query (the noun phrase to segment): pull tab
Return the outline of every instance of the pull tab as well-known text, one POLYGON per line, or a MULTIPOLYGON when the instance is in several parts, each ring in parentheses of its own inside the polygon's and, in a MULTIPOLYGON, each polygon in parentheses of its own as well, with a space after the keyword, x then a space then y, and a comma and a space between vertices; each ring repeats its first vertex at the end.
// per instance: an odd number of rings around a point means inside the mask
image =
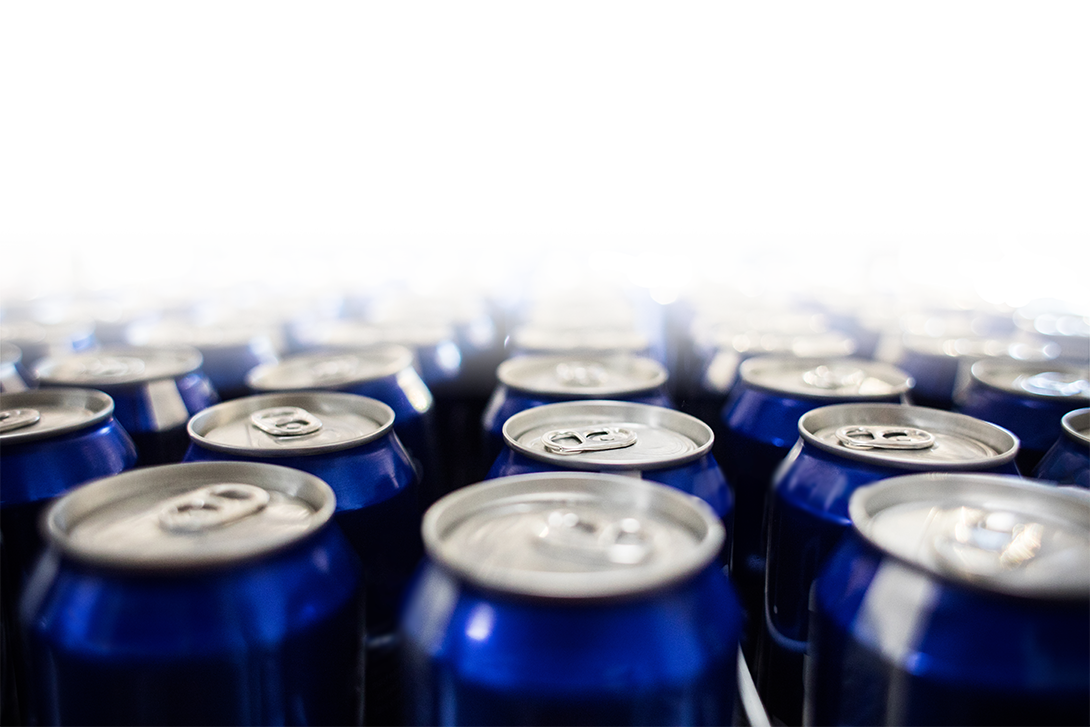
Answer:
POLYGON ((138 358, 127 356, 103 356, 88 360, 82 363, 79 375, 83 377, 96 379, 103 378, 108 379, 139 375, 143 374, 146 369, 145 362, 138 358))
POLYGON ((637 440, 637 432, 619 427, 590 427, 580 430, 555 430, 542 435, 541 440, 546 450, 555 454, 577 454, 585 452, 619 449, 634 445, 637 440))
POLYGON ((260 487, 238 483, 225 483, 201 488, 164 502, 159 515, 160 527, 174 533, 196 533, 225 525, 245 518, 265 508, 270 499, 269 493, 260 487))
POLYGON ((351 376, 355 373, 358 367, 358 359, 353 356, 338 356, 319 361, 310 366, 309 371, 312 377, 318 381, 342 380, 351 376))
POLYGON ((802 378, 805 383, 816 388, 827 390, 837 390, 847 388, 858 389, 867 376, 863 370, 855 367, 820 365, 803 373, 802 378))
POLYGON ((596 387, 604 384, 608 376, 606 369, 599 363, 574 361, 561 363, 556 366, 556 374, 559 380, 566 385, 577 387, 596 387))
POLYGON ((1020 377, 1019 385, 1025 390, 1032 393, 1053 396, 1061 396, 1065 397, 1090 395, 1090 382, 1084 377, 1073 374, 1067 374, 1060 372, 1044 372, 1032 376, 1020 377))
POLYGON ((945 525, 933 542, 936 555, 942 564, 954 570, 985 576, 1025 566, 1039 554, 1045 529, 1042 524, 1023 521, 1021 516, 1008 512, 991 512, 970 508, 960 508, 950 514, 955 518, 952 527, 949 519, 936 525, 945 525))
POLYGON ((11 409, 0 411, 0 434, 30 426, 40 421, 41 417, 40 412, 33 409, 28 408, 24 409, 11 409))
POLYGON ((297 436, 309 434, 319 431, 322 427, 322 423, 317 417, 301 407, 276 407, 258 411, 251 415, 250 420, 254 426, 273 436, 297 436))
POLYGON ((652 536, 635 517, 627 517, 614 521, 598 520, 571 510, 556 510, 547 515, 545 528, 536 534, 536 546, 555 557, 599 566, 618 565, 637 565, 648 559, 652 551, 652 536))
POLYGON ((867 425, 847 426, 839 428, 835 434, 841 445, 852 449, 911 450, 921 450, 930 448, 935 442, 935 437, 930 433, 920 429, 908 427, 894 427, 867 425))

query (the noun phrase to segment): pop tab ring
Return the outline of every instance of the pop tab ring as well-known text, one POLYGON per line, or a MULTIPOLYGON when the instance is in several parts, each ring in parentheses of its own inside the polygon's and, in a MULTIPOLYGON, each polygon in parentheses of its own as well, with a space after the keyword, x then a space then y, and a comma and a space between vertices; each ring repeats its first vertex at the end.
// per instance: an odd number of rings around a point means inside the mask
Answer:
POLYGON ((297 436, 309 434, 319 431, 322 427, 322 423, 315 415, 300 407, 285 406, 260 410, 251 415, 250 420, 254 426, 271 435, 280 437, 287 436, 297 436))
POLYGON ((568 429, 554 430, 541 435, 541 440, 546 451, 556 454, 577 454, 586 452, 619 449, 634 445, 637 440, 636 432, 620 427, 590 427, 579 430, 568 429), (563 441, 574 439, 574 443, 563 441))
POLYGON ((27 408, 25 409, 11 409, 0 411, 0 434, 30 426, 41 420, 40 412, 34 409, 27 408))
POLYGON ((567 385, 575 387, 598 387, 604 384, 608 375, 606 369, 600 364, 593 362, 570 361, 558 364, 556 370, 558 380, 567 385))
POLYGON ((549 555, 562 559, 599 566, 619 565, 624 566, 639 565, 649 558, 653 549, 652 539, 638 519, 630 516, 612 520, 597 518, 568 509, 553 511, 547 515, 545 527, 535 535, 535 545, 549 555))
POLYGON ((866 378, 866 372, 862 369, 857 367, 820 365, 803 373, 802 378, 805 383, 816 388, 827 390, 834 390, 849 387, 858 388, 866 378))
POLYGON ((921 450, 930 448, 935 442, 935 436, 925 430, 909 427, 898 427, 867 425, 856 425, 837 428, 835 435, 841 445, 851 449, 912 450, 921 450))
POLYGON ((159 523, 162 528, 173 533, 196 533, 225 525, 245 518, 265 508, 269 504, 270 496, 266 490, 257 486, 239 483, 224 483, 200 488, 171 499, 164 503, 159 515, 159 523))

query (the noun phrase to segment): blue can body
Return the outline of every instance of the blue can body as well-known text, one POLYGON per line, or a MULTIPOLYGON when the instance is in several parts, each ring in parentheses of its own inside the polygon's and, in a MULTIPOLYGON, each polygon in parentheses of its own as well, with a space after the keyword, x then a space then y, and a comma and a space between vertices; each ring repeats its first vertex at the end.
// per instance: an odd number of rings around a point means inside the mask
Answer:
POLYGON ((814 585, 814 608, 811 624, 811 656, 814 666, 808 677, 807 710, 811 727, 839 727, 843 725, 926 725, 930 727, 991 727, 995 725, 1086 725, 1090 709, 1090 609, 1085 601, 1045 601, 990 593, 911 569, 850 531, 814 585), (881 633, 902 635, 881 641, 881 633))
POLYGON ((1033 478, 1055 482, 1062 485, 1073 485, 1090 489, 1090 445, 1086 434, 1090 420, 1090 409, 1083 409, 1070 412, 1062 417, 1063 433, 1040 461, 1033 474, 1033 478))
POLYGON ((406 607, 405 630, 407 684, 413 685, 405 704, 409 705, 408 723, 423 725, 550 725, 727 724, 732 720, 739 634, 742 620, 729 585, 721 570, 713 565, 692 581, 647 597, 612 603, 560 604, 507 597, 462 583, 440 567, 427 564, 406 607), (431 603, 443 608, 446 619, 430 622, 431 603), (483 639, 480 632, 481 614, 488 614, 490 628, 483 639), (441 634, 432 632, 437 623, 446 625, 441 634))

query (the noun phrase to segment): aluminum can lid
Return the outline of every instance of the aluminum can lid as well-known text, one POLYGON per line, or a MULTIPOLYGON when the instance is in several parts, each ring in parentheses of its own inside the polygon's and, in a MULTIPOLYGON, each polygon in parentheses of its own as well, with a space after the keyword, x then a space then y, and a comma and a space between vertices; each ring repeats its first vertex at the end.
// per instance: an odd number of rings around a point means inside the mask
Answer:
POLYGON ((0 444, 8 445, 49 439, 93 426, 106 421, 112 416, 114 409, 113 399, 103 392, 89 389, 58 388, 54 389, 42 389, 0 394, 0 444))
POLYGON ((386 344, 350 352, 305 354, 288 357, 276 363, 263 364, 250 371, 246 376, 247 385, 255 391, 271 391, 328 389, 381 379, 394 375, 412 366, 413 354, 403 346, 386 344))
POLYGON ((530 354, 509 359, 498 366, 497 377, 501 383, 515 390, 550 395, 572 395, 587 398, 605 398, 652 390, 664 385, 667 379, 667 370, 654 359, 620 354, 615 356, 555 356, 530 354))
POLYGON ((379 323, 345 320, 336 320, 314 326, 302 336, 312 345, 340 349, 356 349, 383 344, 396 344, 414 348, 432 346, 451 340, 456 336, 453 327, 442 322, 414 321, 401 320, 379 323))
POLYGON ((912 377, 892 365, 869 360, 849 358, 800 358, 792 356, 761 356, 748 359, 741 364, 739 374, 746 384, 768 390, 810 398, 833 399, 846 399, 887 398, 907 393, 914 384, 912 377))
POLYGON ((1074 404, 1090 400, 1090 372, 1087 368, 1053 363, 1031 363, 1003 360, 982 360, 972 365, 971 374, 973 379, 989 387, 1022 397, 1038 399, 1069 401, 1074 404))
POLYGON ((432 559, 473 584, 505 593, 554 599, 597 599, 633 596, 678 583, 696 574, 716 559, 726 534, 710 507, 696 498, 664 485, 620 476, 558 471, 506 477, 466 487, 442 498, 425 513, 422 530, 426 550, 432 559))
POLYGON ((271 341, 275 334, 271 327, 254 324, 236 323, 222 323, 200 324, 185 321, 167 320, 156 323, 139 334, 139 341, 142 345, 159 346, 187 345, 200 349, 230 349, 250 346, 254 341, 266 340, 271 341))
POLYGON ((852 495, 848 509, 854 526, 863 537, 887 553, 937 575, 1000 592, 1029 597, 1090 599, 1090 495, 1075 488, 1057 488, 1010 476, 951 473, 926 473, 891 478, 859 489, 852 495))
POLYGON ((503 436, 507 445, 518 452, 561 468, 629 471, 672 467, 695 460, 711 452, 713 437, 711 428, 695 417, 667 408, 628 402, 592 400, 554 403, 523 411, 511 416, 503 426, 503 436))
POLYGON ((1075 441, 1085 446, 1090 446, 1090 408, 1084 408, 1069 412, 1062 417, 1062 426, 1066 436, 1075 441))
POLYGON ((512 337, 515 347, 522 350, 547 353, 552 352, 556 353, 574 351, 615 352, 637 353, 645 350, 651 345, 648 337, 638 331, 620 328, 551 328, 532 326, 522 326, 515 331, 512 337))
POLYGON ((275 393, 246 397, 212 406, 193 416, 189 421, 188 430, 191 441, 204 448, 237 455, 258 457, 320 454, 356 447, 376 440, 393 430, 394 412, 389 406, 371 398, 345 393, 315 391, 275 393))
POLYGON ((172 346, 168 347, 106 347, 93 352, 78 353, 44 360, 34 369, 42 384, 100 387, 136 384, 165 379, 175 379, 198 370, 204 361, 199 351, 189 346, 172 346))
POLYGON ((33 344, 62 343, 87 337, 94 333, 94 324, 90 321, 74 321, 48 324, 27 320, 0 324, 0 339, 22 344, 33 344))
POLYGON ((336 499, 330 487, 317 477, 298 470, 261 463, 206 462, 139 469, 90 483, 62 497, 46 514, 44 532, 51 544, 76 560, 112 568, 147 571, 195 569, 230 565, 267 554, 299 541, 321 528, 333 514, 336 499))
POLYGON ((1021 361, 1034 362, 1050 361, 1057 358, 1061 352, 1059 346, 1046 340, 1025 340, 1014 338, 990 338, 974 337, 946 338, 907 334, 902 338, 905 349, 921 354, 966 359, 1005 358, 1021 361))
POLYGON ((1018 451, 1018 439, 1006 429, 969 416, 930 408, 892 404, 849 403, 821 407, 804 414, 799 421, 800 435, 805 442, 839 456, 876 465, 911 470, 962 470, 994 468, 1012 461, 1018 451))

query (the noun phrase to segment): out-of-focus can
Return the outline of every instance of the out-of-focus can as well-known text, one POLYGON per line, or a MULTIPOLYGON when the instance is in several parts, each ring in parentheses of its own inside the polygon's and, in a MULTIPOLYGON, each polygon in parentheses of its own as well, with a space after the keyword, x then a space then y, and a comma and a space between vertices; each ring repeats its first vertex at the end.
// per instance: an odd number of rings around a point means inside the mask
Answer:
POLYGON ((1061 422, 1063 430, 1061 435, 1053 446, 1042 459, 1033 474, 1034 478, 1057 483, 1061 485, 1073 485, 1090 489, 1090 407, 1069 412, 1063 416, 1061 422))
POLYGON ((364 564, 368 640, 366 713, 368 724, 387 724, 401 716, 397 690, 396 621, 404 591, 422 555, 417 479, 409 457, 393 432, 394 414, 391 408, 376 400, 351 394, 328 392, 292 392, 247 397, 216 405, 194 416, 187 426, 192 443, 185 461, 251 461, 282 465, 314 474, 332 487, 336 497, 335 520, 364 564))
POLYGON ((710 427, 694 417, 671 409, 632 402, 593 400, 547 404, 515 414, 502 426, 505 446, 489 473, 489 479, 523 474, 574 470, 626 475, 667 485, 696 496, 708 503, 724 525, 727 535, 721 558, 725 564, 730 560, 730 535, 734 517, 733 495, 712 453, 714 436, 710 427))
POLYGON ((651 357, 654 352, 650 337, 634 328, 603 327, 551 327, 534 324, 524 324, 514 328, 510 343, 513 356, 528 354, 547 354, 575 356, 622 354, 651 357))
POLYGON ((186 464, 142 469, 91 483, 62 498, 48 511, 44 526, 50 547, 36 569, 20 607, 34 674, 33 710, 39 724, 349 724, 358 721, 361 616, 359 562, 332 519, 335 507, 333 491, 320 479, 297 470, 258 463, 215 462, 186 464))
POLYGON ((425 515, 423 532, 428 558, 406 604, 403 619, 410 723, 423 725, 726 724, 732 719, 741 613, 728 581, 716 559, 726 536, 716 516, 704 503, 666 486, 614 476, 567 471, 504 478, 463 488, 440 501, 425 515))
POLYGON ((186 424, 191 416, 218 401, 217 392, 201 368, 202 357, 194 347, 113 347, 43 361, 35 368, 42 387, 88 387, 103 390, 114 399, 115 416, 136 444, 139 466, 181 462, 188 447, 186 424))
POLYGON ((1034 336, 1040 336, 1060 347, 1060 360, 1075 365, 1086 366, 1090 361, 1090 317, 1085 309, 1081 310, 1062 301, 1045 299, 1032 302, 1016 311, 1014 321, 1019 329, 1034 336))
POLYGON ((980 360, 1006 360, 1037 363, 1055 360, 1059 354, 1059 346, 1041 339, 1037 340, 968 337, 954 338, 933 337, 921 335, 904 335, 895 353, 888 351, 884 354, 888 360, 914 377, 916 385, 913 391, 913 401, 919 405, 951 410, 956 397, 969 383, 971 365, 980 360))
POLYGON ((838 404, 812 410, 798 420, 799 439, 775 474, 768 512, 768 526, 764 627, 758 650, 758 682, 769 712, 784 722, 797 724, 801 718, 804 655, 806 650, 809 594, 812 581, 850 525, 848 502, 852 492, 862 485, 909 472, 952 471, 1018 474, 1014 463, 1019 440, 1006 429, 971 417, 935 409, 891 404, 838 404))
POLYGON ((256 367, 247 376, 247 385, 256 393, 314 390, 342 391, 376 399, 392 408, 395 415, 394 428, 398 437, 420 468, 421 485, 420 500, 424 507, 436 497, 440 487, 436 466, 437 448, 431 414, 434 400, 430 391, 413 366, 413 354, 406 347, 395 345, 383 345, 352 352, 309 353, 286 357, 277 363, 256 367))
POLYGON ((853 527, 815 583, 806 696, 806 724, 942 724, 975 725, 1081 724, 1090 722, 1090 499, 1076 492, 994 475, 928 474, 893 478, 855 491, 849 503, 853 527))
POLYGON ((914 382, 908 374, 887 364, 859 359, 817 359, 788 356, 762 356, 748 359, 740 365, 740 379, 723 410, 722 456, 716 456, 735 495, 735 509, 731 575, 748 615, 746 650, 752 656, 763 620, 765 555, 764 523, 766 499, 775 469, 786 456, 798 438, 798 419, 808 411, 830 404, 860 402, 887 403, 905 403, 914 382))
POLYGON ((34 387, 36 383, 22 363, 22 352, 16 345, 6 342, 0 342, 0 393, 6 393, 24 391, 34 387))
MULTIPOLYGON (((42 549, 38 525, 42 510, 56 497, 78 485, 96 478, 117 474, 134 466, 137 453, 131 439, 114 418, 114 401, 103 392, 79 389, 43 389, 0 395, 0 537, 4 545, 0 572, 2 576, 2 616, 5 640, 14 674, 9 676, 24 698, 26 689, 21 642, 15 627, 17 599, 42 549)), ((10 717, 11 704, 4 704, 5 714, 10 717)))
POLYGON ((1028 363, 999 360, 983 360, 971 367, 971 381, 956 405, 959 412, 1003 426, 1018 436, 1021 442, 1018 465, 1022 472, 1032 472, 1042 457, 1062 433, 1061 419, 1067 412, 1087 406, 1090 401, 1090 372, 1087 368, 1056 363, 1028 363))
POLYGON ((137 331, 131 337, 134 344, 158 347, 184 345, 195 347, 202 354, 202 371, 208 376, 221 399, 229 400, 250 394, 244 377, 252 369, 260 365, 274 363, 278 360, 277 331, 271 326, 236 324, 220 322, 198 323, 175 320, 164 320, 149 328, 137 331))
POLYGON ((0 327, 0 340, 18 346, 22 353, 23 365, 32 372, 38 361, 45 358, 65 355, 90 349, 96 344, 93 322, 88 321, 78 321, 47 324, 29 320, 5 321, 0 327))
POLYGON ((663 365, 652 359, 627 355, 581 357, 546 355, 523 355, 504 361, 497 369, 498 384, 486 409, 482 422, 488 446, 489 461, 494 461, 504 447, 502 427, 509 417, 519 412, 542 405, 564 401, 600 399, 628 401, 670 408, 671 402, 666 392, 667 372, 663 365))

